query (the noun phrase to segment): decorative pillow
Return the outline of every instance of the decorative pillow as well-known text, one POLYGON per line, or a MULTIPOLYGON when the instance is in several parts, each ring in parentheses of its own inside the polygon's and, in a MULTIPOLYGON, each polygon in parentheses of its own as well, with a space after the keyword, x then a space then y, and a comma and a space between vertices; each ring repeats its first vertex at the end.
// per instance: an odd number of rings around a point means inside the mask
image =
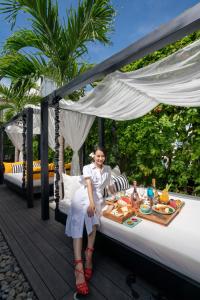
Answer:
POLYGON ((111 170, 111 175, 116 176, 122 175, 121 174, 121 172, 118 165, 117 165, 112 169, 111 170))
POLYGON ((5 162, 3 163, 4 165, 4 172, 7 173, 12 173, 12 163, 5 162))
POLYGON ((62 176, 63 176, 64 192, 64 199, 71 203, 71 200, 74 194, 82 185, 83 180, 81 175, 79 176, 70 176, 66 174, 63 173, 62 176))
POLYGON ((116 190, 116 192, 118 192, 124 190, 131 188, 130 187, 127 177, 124 175, 121 175, 117 176, 111 176, 113 181, 114 186, 116 190))
POLYGON ((16 162, 18 163, 12 163, 12 173, 22 173, 23 171, 23 163, 19 162, 21 163, 16 162))
POLYGON ((41 161, 39 160, 37 161, 33 161, 33 168, 36 167, 41 167, 41 161))

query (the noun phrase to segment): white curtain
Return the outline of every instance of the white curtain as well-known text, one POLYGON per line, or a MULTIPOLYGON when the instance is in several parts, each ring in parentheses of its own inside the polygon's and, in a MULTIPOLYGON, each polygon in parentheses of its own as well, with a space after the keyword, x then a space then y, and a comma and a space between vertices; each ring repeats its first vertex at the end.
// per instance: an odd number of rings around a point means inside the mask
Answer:
MULTIPOLYGON (((71 147, 73 151, 73 155, 71 164, 71 175, 79 175, 81 174, 80 170, 79 157, 78 152, 85 140, 94 121, 95 117, 96 116, 90 116, 78 113, 78 112, 65 111, 61 110, 60 113, 60 132, 63 137, 64 137, 65 141, 65 147, 69 146, 71 147)), ((61 100, 60 105, 63 101, 65 100, 61 100)))
MULTIPOLYGON (((16 122, 9 125, 5 128, 5 130, 9 138, 15 147, 16 148, 20 151, 19 157, 19 161, 22 161, 23 159, 23 136, 22 138, 23 126, 22 121, 16 121, 16 122)), ((35 109, 35 111, 33 114, 33 135, 40 134, 40 117, 39 108, 32 105, 33 106, 28 106, 35 109)))
POLYGON ((23 159, 22 158, 22 154, 23 146, 22 148, 23 142, 22 133, 22 129, 18 126, 14 124, 13 124, 6 126, 5 130, 9 138, 15 147, 16 148, 20 151, 19 160, 23 159))
POLYGON ((199 40, 180 50, 166 58, 148 66, 138 70, 129 73, 115 72, 107 76, 94 90, 77 102, 71 103, 62 101, 61 106, 64 109, 75 111, 85 114, 118 120, 128 120, 137 118, 142 116, 150 111, 160 103, 178 106, 195 107, 200 106, 200 40, 199 40))

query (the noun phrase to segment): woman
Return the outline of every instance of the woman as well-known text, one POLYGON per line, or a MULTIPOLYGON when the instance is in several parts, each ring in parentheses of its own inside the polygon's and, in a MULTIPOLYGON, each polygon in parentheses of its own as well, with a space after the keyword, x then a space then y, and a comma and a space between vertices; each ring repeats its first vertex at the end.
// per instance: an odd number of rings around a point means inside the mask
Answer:
POLYGON ((112 194, 114 194, 114 189, 111 183, 111 167, 104 165, 105 157, 105 150, 99 146, 95 148, 93 160, 94 162, 83 167, 83 177, 84 179, 83 186, 77 190, 72 200, 70 212, 67 219, 66 228, 66 235, 73 237, 74 259, 75 269, 76 285, 77 293, 85 295, 89 293, 88 285, 87 282, 91 279, 92 273, 92 256, 94 249, 94 245, 96 234, 96 229, 99 224, 100 226, 101 205, 103 202, 103 194, 104 188, 108 185, 112 194), (85 225, 87 231, 88 239, 87 247, 85 251, 85 270, 84 272, 83 262, 81 257, 82 247, 82 241, 84 225, 85 225))

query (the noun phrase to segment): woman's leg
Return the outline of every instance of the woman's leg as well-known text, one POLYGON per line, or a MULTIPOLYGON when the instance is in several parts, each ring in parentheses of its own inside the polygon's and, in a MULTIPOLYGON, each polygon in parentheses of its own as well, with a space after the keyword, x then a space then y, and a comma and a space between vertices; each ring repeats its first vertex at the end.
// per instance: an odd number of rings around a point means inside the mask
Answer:
MULTIPOLYGON (((74 262, 82 260, 81 256, 82 248, 82 238, 74 238, 73 241, 74 257, 74 262)), ((79 284, 84 282, 85 280, 83 269, 83 263, 81 262, 77 264, 75 262, 75 270, 81 271, 79 272, 75 272, 76 282, 76 284, 79 284)))
POLYGON ((91 234, 89 235, 88 236, 88 241, 87 248, 85 253, 86 257, 86 263, 85 267, 88 268, 92 268, 92 257, 93 251, 96 235, 96 228, 97 228, 95 224, 93 227, 93 230, 91 234))
POLYGON ((74 257, 75 260, 79 260, 81 259, 82 245, 82 238, 74 238, 73 241, 74 257))
POLYGON ((87 246, 88 248, 93 249, 94 247, 95 240, 96 236, 96 225, 94 225, 93 228, 93 230, 91 234, 89 235, 88 236, 88 242, 87 246))

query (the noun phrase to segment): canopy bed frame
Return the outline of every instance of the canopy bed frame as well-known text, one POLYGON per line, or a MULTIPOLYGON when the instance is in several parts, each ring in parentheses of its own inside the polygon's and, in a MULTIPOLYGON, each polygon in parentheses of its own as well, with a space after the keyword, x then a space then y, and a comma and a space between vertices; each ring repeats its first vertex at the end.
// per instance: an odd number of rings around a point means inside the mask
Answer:
MULTIPOLYGON (((25 196, 26 196, 27 202, 27 207, 29 208, 33 207, 33 172, 32 168, 33 154, 32 142, 33 136, 33 109, 31 108, 26 108, 20 113, 15 116, 9 121, 1 126, 1 140, 2 138, 1 149, 0 161, 1 169, 1 177, 3 178, 3 136, 5 128, 10 125, 17 121, 22 121, 23 127, 22 138, 23 136, 23 167, 22 184, 22 188, 19 188, 19 186, 8 180, 4 180, 8 185, 21 193, 25 196)), ((3 184, 3 179, 2 181, 3 184)))
MULTIPOLYGON (((167 45, 200 28, 200 19, 199 15, 200 11, 200 3, 185 12, 181 15, 170 22, 159 28, 120 52, 114 55, 98 65, 73 80, 66 85, 56 90, 44 98, 42 102, 41 113, 41 135, 43 147, 43 152, 41 153, 42 167, 42 179, 44 183, 42 197, 42 219, 49 219, 48 195, 46 183, 47 183, 47 170, 46 165, 48 133, 46 129, 48 127, 47 123, 48 117, 48 107, 51 106, 55 108, 55 129, 56 155, 55 168, 56 172, 55 191, 55 199, 56 203, 55 216, 56 219, 64 224, 66 219, 66 214, 59 210, 59 180, 60 178, 58 164, 59 156, 58 152, 59 146, 59 103, 62 98, 63 97, 82 87, 115 71, 127 64, 167 45)), ((161 266, 161 270, 167 270, 171 274, 176 274, 178 278, 182 278, 188 282, 192 283, 196 288, 194 293, 199 292, 200 282, 189 277, 151 257, 132 247, 129 247, 123 243, 107 235, 99 232, 98 235, 99 236, 110 243, 111 240, 124 248, 128 249, 129 253, 136 253, 141 257, 145 258, 144 262, 151 261, 156 266, 161 266)), ((99 140, 101 145, 104 145, 103 126, 102 119, 99 119, 99 140)), ((112 248, 116 251, 116 247, 112 248)))
MULTIPOLYGON (((56 177, 55 184, 55 200, 56 204, 55 215, 56 219, 64 223, 67 216, 59 210, 59 183, 60 177, 58 164, 59 156, 59 103, 62 98, 83 87, 88 84, 100 79, 124 66, 153 52, 199 29, 200 29, 200 3, 199 3, 168 23, 160 27, 133 44, 97 65, 92 69, 84 73, 65 85, 55 90, 44 98, 41 103, 41 174, 42 178, 41 203, 41 216, 43 220, 49 219, 49 194, 48 171, 48 107, 54 107, 55 111, 55 145, 56 143, 55 170, 56 177)), ((129 248, 130 252, 136 253, 143 257, 148 261, 152 261, 163 268, 184 278, 185 276, 163 264, 153 259, 147 255, 143 255, 133 248, 126 247, 123 243, 114 240, 115 244, 123 245, 123 248, 129 248)), ((99 120, 100 144, 104 145, 103 128, 103 124, 100 118, 99 120)), ((103 234, 98 235, 110 241, 112 238, 103 234)), ((195 284, 195 286, 200 286, 199 282, 185 278, 195 284)))
MULTIPOLYGON (((38 171, 33 171, 33 147, 32 143, 33 135, 33 114, 39 114, 41 110, 34 108, 29 107, 24 109, 21 113, 15 116, 8 122, 2 125, 0 130, 1 144, 0 148, 1 152, 0 163, 0 180, 1 178, 0 184, 4 183, 10 188, 11 188, 22 195, 27 199, 27 207, 32 209, 33 205, 33 201, 34 195, 41 195, 41 183, 39 179, 34 180, 33 175, 39 173, 38 171), (5 129, 9 126, 17 122, 20 122, 22 126, 22 138, 23 142, 22 145, 23 157, 22 172, 16 173, 4 173, 3 156, 3 137, 5 129)), ((50 182, 50 193, 53 194, 53 182, 50 182)))

